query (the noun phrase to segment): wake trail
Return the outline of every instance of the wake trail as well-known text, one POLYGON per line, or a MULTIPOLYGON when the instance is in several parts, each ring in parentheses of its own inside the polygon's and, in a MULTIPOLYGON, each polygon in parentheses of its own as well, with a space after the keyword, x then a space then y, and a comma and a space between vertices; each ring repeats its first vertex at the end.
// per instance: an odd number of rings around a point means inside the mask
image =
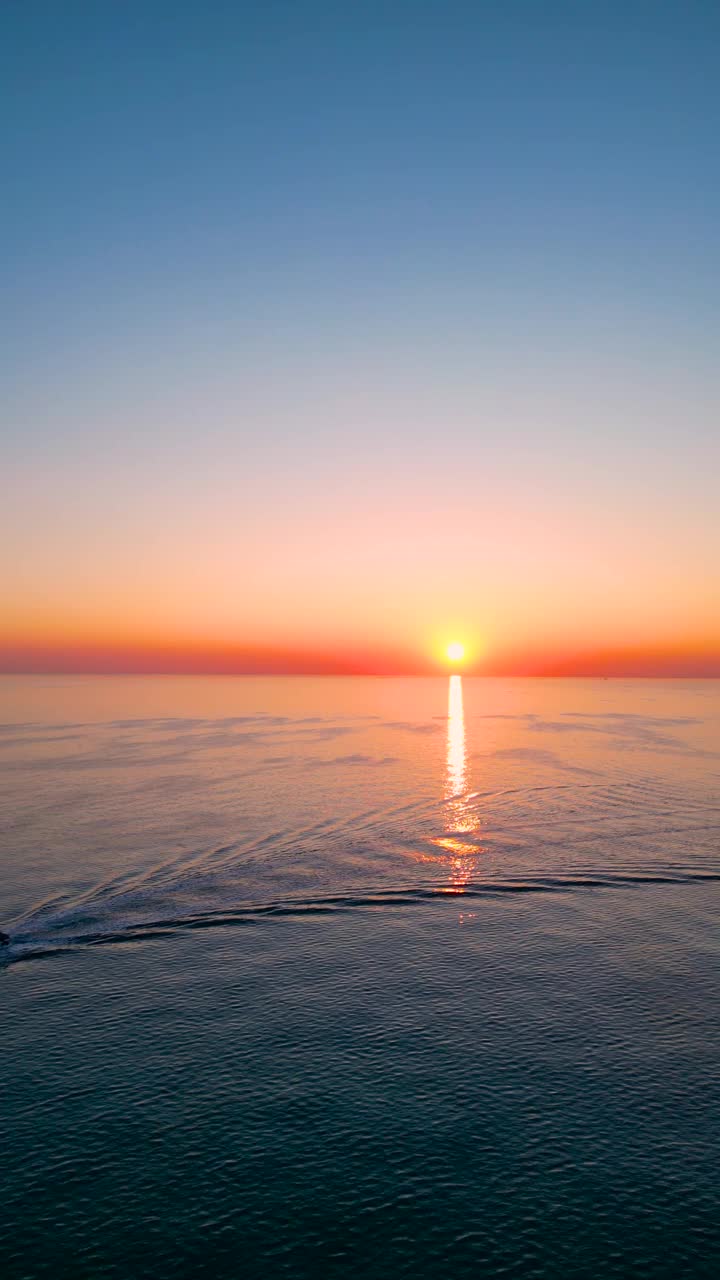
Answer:
POLYGON ((407 885, 390 888, 357 890, 351 893, 283 899, 149 919, 139 923, 76 932, 69 935, 38 937, 21 930, 11 935, 9 944, 0 949, 0 963, 9 964, 58 955, 86 948, 152 941, 198 930, 252 925, 267 920, 297 917, 330 916, 356 911, 396 909, 442 902, 456 905, 462 901, 537 894, 562 894, 592 891, 626 890, 664 886, 685 886, 702 883, 720 883, 720 871, 687 871, 662 873, 633 873, 579 874, 572 876, 543 876, 471 881, 462 886, 444 885, 425 886, 407 885))

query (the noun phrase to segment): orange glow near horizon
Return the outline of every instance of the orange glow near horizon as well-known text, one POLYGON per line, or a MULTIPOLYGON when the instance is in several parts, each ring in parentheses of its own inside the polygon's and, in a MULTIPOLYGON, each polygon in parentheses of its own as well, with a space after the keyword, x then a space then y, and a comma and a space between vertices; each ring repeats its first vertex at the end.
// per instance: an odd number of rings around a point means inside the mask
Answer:
POLYGON ((512 540, 499 552, 497 567, 463 550, 452 559, 443 536, 393 559, 391 534, 380 519, 362 546, 346 541, 338 558, 329 533, 322 545, 310 542, 305 532, 280 544, 281 530, 272 530, 263 544, 255 540, 243 554, 235 538, 224 543, 217 529, 171 547, 159 533, 142 556, 128 543, 113 560, 90 540, 82 554, 61 526, 41 544, 31 543, 16 560, 8 557, 0 627, 0 670, 8 672, 90 672, 432 675, 461 664, 465 675, 634 676, 720 676, 720 601, 707 590, 708 576, 700 564, 683 576, 679 564, 656 566, 654 577, 627 554, 627 574, 612 581, 599 561, 574 564, 564 548, 545 546, 540 566, 511 565, 512 540), (244 573, 234 578, 236 561, 244 573))
MULTIPOLYGON (((344 446, 327 465, 335 479, 308 493, 302 486, 245 486, 237 462, 225 468, 193 454, 201 478, 193 490, 188 488, 189 459, 165 455, 162 475, 147 465, 142 502, 126 478, 106 466, 33 478, 29 472, 8 482, 0 629, 0 671, 275 673, 414 675, 447 672, 451 645, 462 645, 464 675, 720 675, 720 594, 711 591, 718 553, 703 513, 638 508, 609 522, 599 500, 561 497, 515 467, 511 478, 498 474, 478 503, 472 474, 443 456, 424 458, 412 474, 401 458, 374 470, 363 464, 362 485, 344 463, 344 446), (27 502, 20 497, 33 484, 36 517, 29 521, 27 502)), ((268 478, 280 464, 275 454, 266 461, 268 478)))
MULTIPOLYGON (((331 644, 212 643, 199 637, 164 639, 157 635, 137 636, 125 632, 113 637, 105 631, 13 630, 0 637, 0 672, 8 673, 169 674, 273 674, 423 676, 440 674, 448 665, 446 651, 407 642, 393 646, 370 641, 360 645, 343 636, 331 644)), ((622 646, 550 643, 512 647, 498 645, 478 659, 466 657, 462 665, 467 675, 501 676, 700 678, 720 678, 720 644, 688 641, 669 644, 640 643, 622 646)))

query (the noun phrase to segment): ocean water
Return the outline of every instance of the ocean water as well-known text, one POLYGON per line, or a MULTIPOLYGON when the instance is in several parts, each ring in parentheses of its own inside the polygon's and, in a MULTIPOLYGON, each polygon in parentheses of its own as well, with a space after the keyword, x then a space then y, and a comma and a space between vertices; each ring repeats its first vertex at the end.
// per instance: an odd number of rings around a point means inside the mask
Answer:
POLYGON ((720 1225, 716 1147, 720 1118, 720 682, 438 679, 26 678, 0 680, 0 926, 11 938, 0 951, 0 1007, 3 1030, 0 1273, 14 1277, 336 1276, 707 1277, 720 1275, 720 1225))

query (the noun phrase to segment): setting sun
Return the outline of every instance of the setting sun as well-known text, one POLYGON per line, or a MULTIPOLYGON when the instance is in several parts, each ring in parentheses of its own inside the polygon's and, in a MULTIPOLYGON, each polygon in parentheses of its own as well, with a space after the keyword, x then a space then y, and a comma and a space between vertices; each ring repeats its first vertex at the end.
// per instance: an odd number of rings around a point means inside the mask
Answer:
POLYGON ((458 662, 463 660, 465 653, 465 649, 463 644, 459 642, 452 642, 447 647, 446 654, 449 660, 453 662, 458 662))

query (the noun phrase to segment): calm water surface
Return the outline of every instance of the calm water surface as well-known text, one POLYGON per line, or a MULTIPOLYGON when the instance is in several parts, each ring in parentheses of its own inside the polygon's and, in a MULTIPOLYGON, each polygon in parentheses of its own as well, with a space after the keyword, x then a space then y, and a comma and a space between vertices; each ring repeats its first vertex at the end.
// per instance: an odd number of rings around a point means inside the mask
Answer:
POLYGON ((720 682, 101 678, 0 679, 0 926, 12 936, 0 966, 4 1036, 0 1264, 7 1277, 62 1276, 717 1276, 720 1264, 714 1135, 720 1119, 718 890, 720 886, 720 682))

